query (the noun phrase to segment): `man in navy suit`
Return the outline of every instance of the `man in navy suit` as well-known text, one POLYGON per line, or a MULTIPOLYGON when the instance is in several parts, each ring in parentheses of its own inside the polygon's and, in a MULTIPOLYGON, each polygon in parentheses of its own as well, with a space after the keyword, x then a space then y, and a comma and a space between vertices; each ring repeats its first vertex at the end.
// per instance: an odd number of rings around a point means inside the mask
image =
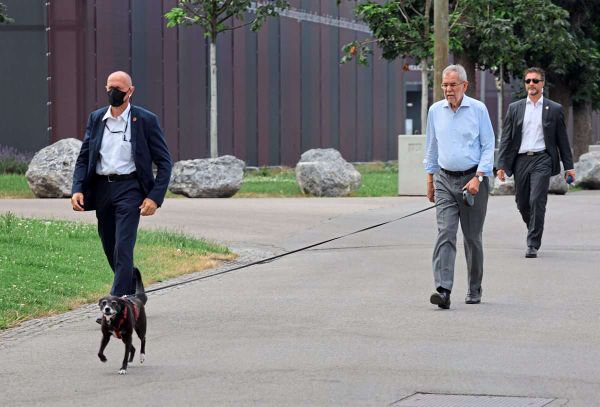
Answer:
POLYGON ((95 110, 89 117, 84 138, 74 171, 71 204, 75 211, 95 210, 98 223, 98 230, 106 257, 114 274, 114 281, 110 294, 118 296, 137 294, 145 303, 146 299, 140 272, 134 265, 133 256, 140 216, 152 216, 163 202, 170 178, 172 164, 169 152, 157 116, 147 110, 130 104, 131 97, 135 90, 130 76, 126 72, 118 71, 109 75, 106 86, 110 106, 95 110), (153 163, 157 169, 156 178, 153 173, 153 163))
POLYGON ((499 154, 497 176, 503 182, 506 176, 515 175, 516 203, 523 220, 528 228, 526 258, 536 258, 541 245, 550 177, 560 173, 560 160, 566 169, 565 178, 571 177, 571 181, 575 179, 575 173, 572 156, 566 129, 563 106, 543 96, 543 88, 546 76, 542 69, 533 67, 525 70, 525 86, 528 97, 513 103, 509 107, 504 124, 499 154))

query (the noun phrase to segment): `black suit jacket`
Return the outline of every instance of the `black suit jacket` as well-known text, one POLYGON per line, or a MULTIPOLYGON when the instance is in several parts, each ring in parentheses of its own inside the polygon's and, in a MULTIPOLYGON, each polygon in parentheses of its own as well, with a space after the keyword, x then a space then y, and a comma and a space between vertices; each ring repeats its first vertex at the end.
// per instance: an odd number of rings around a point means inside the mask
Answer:
MULTIPOLYGON (((562 161, 565 170, 573 169, 573 160, 566 130, 563 108, 561 105, 545 97, 544 96, 543 103, 542 124, 546 149, 552 160, 552 175, 556 175, 560 173, 560 161, 562 161)), ((498 168, 504 170, 509 177, 513 174, 517 155, 522 141, 522 129, 526 103, 526 98, 510 104, 504 123, 498 161, 498 168)))
MULTIPOLYGON (((172 161, 157 116, 145 109, 132 105, 130 116, 132 152, 134 159, 138 179, 145 195, 161 206, 170 180, 172 161), (157 168, 156 178, 154 176, 152 166, 154 162, 157 168)), ((72 193, 80 192, 84 194, 85 210, 95 210, 95 177, 97 164, 104 131, 105 123, 102 119, 109 107, 103 107, 90 114, 80 152, 76 162, 73 179, 72 193)))

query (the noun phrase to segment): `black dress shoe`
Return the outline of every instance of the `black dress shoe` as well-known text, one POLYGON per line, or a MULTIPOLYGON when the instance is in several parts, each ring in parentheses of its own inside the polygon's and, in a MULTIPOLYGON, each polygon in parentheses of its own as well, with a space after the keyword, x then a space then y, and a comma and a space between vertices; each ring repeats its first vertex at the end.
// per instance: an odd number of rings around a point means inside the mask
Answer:
POLYGON ((482 292, 482 288, 480 287, 478 291, 473 293, 471 292, 468 293, 465 299, 465 303, 468 304, 478 304, 481 302, 482 292))
POLYGON ((537 251, 538 251, 535 247, 529 246, 526 252, 525 257, 528 258, 537 258, 537 251))
POLYGON ((450 293, 443 291, 445 292, 435 292, 431 295, 430 300, 431 304, 438 305, 439 308, 445 309, 449 309, 451 304, 450 297, 450 293))

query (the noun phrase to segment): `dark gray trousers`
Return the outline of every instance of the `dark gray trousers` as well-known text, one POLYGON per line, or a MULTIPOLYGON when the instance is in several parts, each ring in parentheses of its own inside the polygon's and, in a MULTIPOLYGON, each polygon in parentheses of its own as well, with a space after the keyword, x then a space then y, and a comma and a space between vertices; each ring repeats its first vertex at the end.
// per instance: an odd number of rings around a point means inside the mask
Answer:
POLYGON ((456 251, 456 239, 459 221, 463 232, 464 247, 468 273, 468 292, 474 294, 478 293, 481 287, 483 272, 483 253, 482 232, 487 209, 489 190, 488 178, 484 176, 484 180, 480 185, 479 191, 475 198, 474 206, 469 207, 464 204, 462 196, 462 188, 475 175, 454 176, 441 172, 435 176, 435 196, 438 233, 433 254, 433 269, 435 288, 441 287, 451 291, 453 286, 456 251))
POLYGON ((112 295, 120 296, 134 294, 136 286, 136 276, 134 272, 134 248, 137 236, 137 230, 140 218, 140 206, 143 200, 144 196, 138 181, 134 179, 115 182, 98 181, 96 192, 96 216, 98 220, 98 231, 106 257, 115 275, 111 291, 112 295))
POLYGON ((516 193, 515 198, 519 212, 528 228, 527 241, 527 246, 531 246, 537 249, 541 246, 549 185, 552 169, 552 161, 550 155, 546 154, 540 154, 532 156, 522 155, 517 156, 514 174, 515 188, 516 193))

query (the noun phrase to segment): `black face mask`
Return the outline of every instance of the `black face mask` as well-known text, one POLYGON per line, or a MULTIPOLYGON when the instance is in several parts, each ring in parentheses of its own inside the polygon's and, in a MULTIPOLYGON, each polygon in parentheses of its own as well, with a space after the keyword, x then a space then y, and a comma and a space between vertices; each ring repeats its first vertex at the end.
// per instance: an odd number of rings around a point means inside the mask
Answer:
POLYGON ((108 91, 108 97, 110 105, 114 107, 118 107, 122 105, 124 103, 124 99, 127 94, 127 92, 120 91, 119 89, 113 88, 108 91))

